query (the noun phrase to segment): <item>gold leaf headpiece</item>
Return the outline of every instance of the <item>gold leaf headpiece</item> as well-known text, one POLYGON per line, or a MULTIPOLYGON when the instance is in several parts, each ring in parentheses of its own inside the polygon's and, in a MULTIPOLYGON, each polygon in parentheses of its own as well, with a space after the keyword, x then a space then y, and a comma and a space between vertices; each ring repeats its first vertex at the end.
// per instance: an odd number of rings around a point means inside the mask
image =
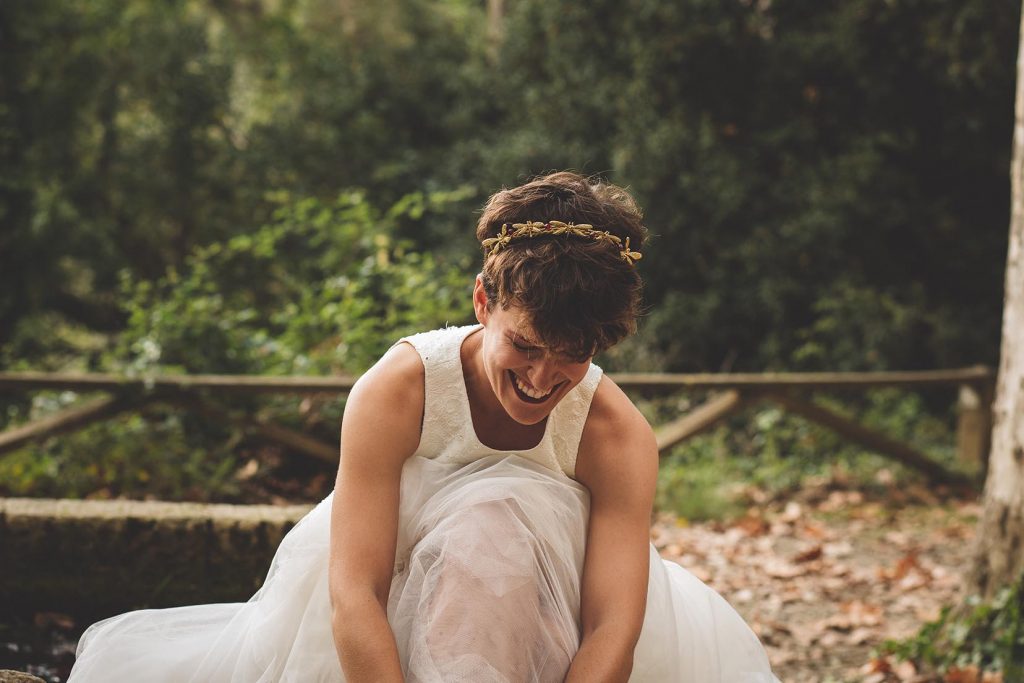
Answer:
POLYGON ((506 247, 513 241, 541 236, 556 235, 570 235, 588 238, 598 241, 607 241, 619 250, 619 256, 630 265, 642 258, 641 252, 630 250, 629 237, 624 240, 608 231, 597 230, 590 224, 577 224, 551 220, 546 222, 528 221, 524 223, 503 224, 500 232, 494 237, 482 241, 485 257, 489 257, 506 247))

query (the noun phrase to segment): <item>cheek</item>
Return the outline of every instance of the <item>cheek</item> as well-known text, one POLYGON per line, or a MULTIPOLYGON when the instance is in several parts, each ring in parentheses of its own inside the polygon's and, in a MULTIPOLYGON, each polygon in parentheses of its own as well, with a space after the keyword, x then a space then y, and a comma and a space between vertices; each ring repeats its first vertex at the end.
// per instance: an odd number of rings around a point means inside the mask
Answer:
POLYGON ((568 376, 571 378, 572 384, 574 386, 583 382, 583 378, 587 377, 587 371, 590 370, 590 363, 582 368, 573 369, 572 374, 568 376))
POLYGON ((488 365, 488 372, 494 376, 504 378, 508 370, 520 367, 523 364, 516 354, 509 353, 500 348, 491 349, 488 365))
POLYGON ((493 365, 499 369, 504 370, 521 367, 525 362, 521 354, 507 350, 501 347, 492 350, 493 365))
POLYGON ((582 368, 575 364, 560 368, 559 372, 562 379, 567 382, 566 392, 570 391, 578 385, 585 377, 589 368, 589 365, 582 368))
POLYGON ((582 381, 588 372, 590 367, 590 362, 585 363, 574 363, 571 367, 567 368, 566 373, 571 379, 574 384, 582 381))

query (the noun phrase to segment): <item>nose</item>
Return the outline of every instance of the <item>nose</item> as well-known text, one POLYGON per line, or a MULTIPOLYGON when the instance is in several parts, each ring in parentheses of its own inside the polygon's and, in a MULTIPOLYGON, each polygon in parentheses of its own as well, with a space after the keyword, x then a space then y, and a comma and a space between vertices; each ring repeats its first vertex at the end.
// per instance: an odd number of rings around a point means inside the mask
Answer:
POLYGON ((554 385, 558 383, 559 369, 559 365, 556 360, 545 354, 544 357, 532 361, 530 368, 527 373, 527 379, 534 388, 540 391, 545 392, 551 389, 554 385))

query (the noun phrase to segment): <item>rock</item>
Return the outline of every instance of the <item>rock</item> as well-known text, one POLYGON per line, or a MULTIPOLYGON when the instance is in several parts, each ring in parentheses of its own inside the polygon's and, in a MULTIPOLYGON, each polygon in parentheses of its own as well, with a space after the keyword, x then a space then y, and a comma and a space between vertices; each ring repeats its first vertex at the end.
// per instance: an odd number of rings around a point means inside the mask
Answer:
POLYGON ((10 670, 0 670, 0 683, 46 683, 43 680, 37 677, 26 673, 10 670))

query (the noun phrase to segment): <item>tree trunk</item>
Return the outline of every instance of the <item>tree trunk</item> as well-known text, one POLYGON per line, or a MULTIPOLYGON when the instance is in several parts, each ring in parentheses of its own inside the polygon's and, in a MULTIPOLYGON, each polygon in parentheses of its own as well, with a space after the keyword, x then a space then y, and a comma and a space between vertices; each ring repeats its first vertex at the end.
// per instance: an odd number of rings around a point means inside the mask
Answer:
POLYGON ((504 36, 504 29, 506 9, 506 4, 505 0, 487 0, 487 18, 488 54, 492 61, 497 59, 504 36))
POLYGON ((1001 357, 997 382, 989 468, 984 495, 984 512, 979 528, 973 579, 974 589, 983 596, 990 597, 1001 587, 1017 579, 1024 569, 1024 16, 1022 16, 1021 43, 1018 54, 1017 70, 1016 109, 1011 170, 1012 200, 1001 344, 1001 357))

